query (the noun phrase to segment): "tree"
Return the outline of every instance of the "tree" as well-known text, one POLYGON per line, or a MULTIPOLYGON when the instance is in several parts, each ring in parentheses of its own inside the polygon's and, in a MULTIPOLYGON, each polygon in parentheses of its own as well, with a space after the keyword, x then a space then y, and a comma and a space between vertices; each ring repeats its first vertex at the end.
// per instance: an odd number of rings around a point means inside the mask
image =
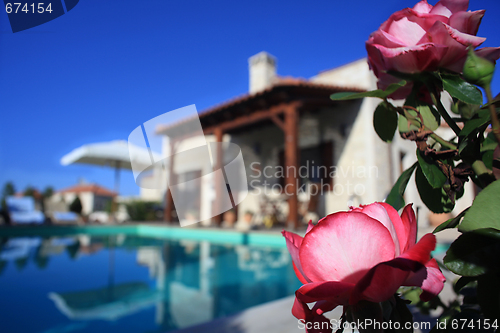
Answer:
POLYGON ((69 208, 70 211, 78 214, 81 215, 82 211, 82 204, 80 199, 77 195, 76 197, 70 205, 69 208))
POLYGON ((36 198, 36 191, 34 187, 30 186, 26 187, 26 188, 23 193, 24 196, 30 196, 34 198, 35 200, 36 198))
POLYGON ((52 186, 47 186, 43 192, 43 196, 44 198, 48 198, 52 196, 54 192, 54 190, 52 186))
POLYGON ((6 182, 2 191, 1 207, 2 209, 6 209, 6 197, 9 196, 14 195, 15 193, 15 188, 12 182, 6 182))
POLYGON ((45 201, 47 200, 53 195, 54 191, 53 187, 51 186, 47 186, 44 190, 41 196, 41 207, 43 212, 45 213, 45 206, 46 202, 45 201))

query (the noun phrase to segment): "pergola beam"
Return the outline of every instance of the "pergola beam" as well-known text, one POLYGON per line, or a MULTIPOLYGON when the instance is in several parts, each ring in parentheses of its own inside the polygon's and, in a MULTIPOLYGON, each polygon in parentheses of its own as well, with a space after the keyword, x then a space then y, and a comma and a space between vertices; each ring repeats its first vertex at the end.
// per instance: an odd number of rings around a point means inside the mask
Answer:
POLYGON ((172 214, 174 207, 173 197, 171 192, 170 187, 174 182, 175 178, 174 167, 175 145, 175 142, 171 137, 170 144, 170 157, 169 162, 168 179, 169 177, 168 183, 168 187, 165 194, 165 200, 164 213, 163 220, 168 223, 172 222, 172 214))
POLYGON ((252 112, 251 114, 240 116, 233 120, 228 121, 224 121, 217 125, 208 127, 203 130, 205 134, 215 134, 215 130, 218 128, 225 132, 241 127, 259 122, 267 119, 271 119, 276 116, 283 113, 287 108, 292 106, 296 108, 303 102, 298 101, 294 101, 289 103, 283 103, 264 109, 252 112))
MULTIPOLYGON (((222 199, 224 192, 223 184, 225 184, 225 180, 222 175, 223 159, 223 153, 222 144, 224 131, 219 127, 215 127, 214 132, 215 138, 217 143, 216 147, 215 174, 215 212, 221 212, 222 199)), ((218 214, 213 218, 217 226, 219 226, 222 224, 223 216, 222 214, 218 214)))
POLYGON ((284 126, 285 128, 284 132, 285 138, 285 159, 286 181, 284 192, 288 197, 289 213, 287 221, 287 226, 296 230, 298 227, 298 201, 297 192, 298 188, 297 183, 299 179, 298 174, 299 155, 298 146, 298 131, 299 115, 298 108, 294 105, 289 105, 285 111, 285 122, 284 126))

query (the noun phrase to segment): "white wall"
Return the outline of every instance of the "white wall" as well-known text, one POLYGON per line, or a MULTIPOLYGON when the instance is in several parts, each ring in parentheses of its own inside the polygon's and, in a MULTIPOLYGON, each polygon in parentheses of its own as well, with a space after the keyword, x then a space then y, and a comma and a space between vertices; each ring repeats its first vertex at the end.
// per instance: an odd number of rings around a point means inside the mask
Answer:
MULTIPOLYGON (((89 192, 83 192, 78 194, 79 197, 82 204, 82 215, 86 215, 90 214, 93 210, 93 206, 94 202, 93 193, 89 192)), ((69 209, 69 205, 76 199, 77 194, 73 192, 67 192, 63 193, 57 192, 51 197, 51 201, 56 202, 60 202, 62 199, 69 209)))
POLYGON ((343 87, 354 87, 369 90, 373 89, 376 85, 376 80, 374 75, 370 72, 366 57, 333 69, 323 71, 310 79, 313 83, 334 84, 343 87))

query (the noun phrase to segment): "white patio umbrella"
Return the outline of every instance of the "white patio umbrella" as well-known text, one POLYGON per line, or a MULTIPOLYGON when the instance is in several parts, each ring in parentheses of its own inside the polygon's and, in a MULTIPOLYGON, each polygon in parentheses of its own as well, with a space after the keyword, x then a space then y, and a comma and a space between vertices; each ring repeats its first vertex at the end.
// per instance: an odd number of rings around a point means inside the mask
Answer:
POLYGON ((142 282, 129 282, 114 286, 110 286, 97 289, 72 292, 59 293, 51 292, 48 296, 55 304, 58 309, 70 319, 81 320, 95 320, 99 319, 110 320, 114 320, 134 313, 162 302, 165 296, 161 291, 155 289, 151 289, 148 285, 142 282))
POLYGON ((67 165, 76 163, 81 164, 88 164, 102 166, 107 166, 115 168, 115 191, 119 194, 119 172, 121 168, 132 169, 142 165, 144 169, 162 159, 160 155, 148 149, 142 148, 132 144, 124 140, 116 140, 116 141, 88 144, 75 149, 61 158, 61 165, 67 165))

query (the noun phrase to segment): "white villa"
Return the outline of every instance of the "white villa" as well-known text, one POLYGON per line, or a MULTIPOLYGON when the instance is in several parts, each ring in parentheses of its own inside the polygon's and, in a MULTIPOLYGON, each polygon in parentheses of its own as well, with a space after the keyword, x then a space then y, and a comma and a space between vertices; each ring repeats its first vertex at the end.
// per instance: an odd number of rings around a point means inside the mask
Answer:
MULTIPOLYGON (((366 59, 361 59, 337 68, 324 71, 309 79, 282 77, 277 74, 276 59, 265 51, 249 58, 249 89, 247 93, 199 113, 199 119, 207 142, 230 142, 239 146, 244 161, 248 188, 230 191, 234 201, 241 202, 234 207, 238 221, 242 221, 247 213, 253 214, 253 223, 262 223, 270 216, 281 219, 291 227, 297 227, 311 219, 315 220, 333 212, 347 210, 349 206, 383 201, 401 173, 415 162, 415 143, 403 140, 396 134, 391 144, 384 143, 373 130, 373 113, 380 100, 372 98, 350 101, 333 101, 328 97, 333 93, 345 91, 362 91, 376 89, 376 79, 368 67, 366 59)), ((187 136, 182 128, 194 119, 190 118, 173 124, 166 124, 157 129, 157 134, 165 136, 163 152, 165 157, 200 145, 200 138, 187 136)), ((178 182, 191 180, 208 174, 201 163, 174 160, 164 169, 157 169, 145 182, 164 182, 168 179, 178 182)), ((193 208, 205 212, 202 216, 217 216, 202 221, 203 224, 221 223, 223 216, 209 213, 214 210, 216 202, 227 189, 218 189, 204 180, 200 182, 198 189, 192 189, 189 195, 193 208)), ((412 176, 405 194, 405 201, 414 203, 414 207, 418 212, 418 224, 426 227, 431 214, 421 201, 412 176)), ((142 196, 159 200, 165 199, 165 221, 173 221, 176 217, 172 197, 168 190, 143 190, 142 196)), ((474 192, 469 181, 464 197, 458 201, 454 213, 459 212, 473 200, 474 192)), ((453 135, 450 130, 443 127, 440 133, 444 137, 453 135)))
POLYGON ((84 183, 60 190, 54 193, 50 199, 51 202, 56 203, 64 203, 68 208, 78 195, 82 204, 82 215, 88 215, 93 212, 100 211, 106 211, 107 206, 111 204, 111 200, 118 194, 97 184, 88 184, 84 183))

